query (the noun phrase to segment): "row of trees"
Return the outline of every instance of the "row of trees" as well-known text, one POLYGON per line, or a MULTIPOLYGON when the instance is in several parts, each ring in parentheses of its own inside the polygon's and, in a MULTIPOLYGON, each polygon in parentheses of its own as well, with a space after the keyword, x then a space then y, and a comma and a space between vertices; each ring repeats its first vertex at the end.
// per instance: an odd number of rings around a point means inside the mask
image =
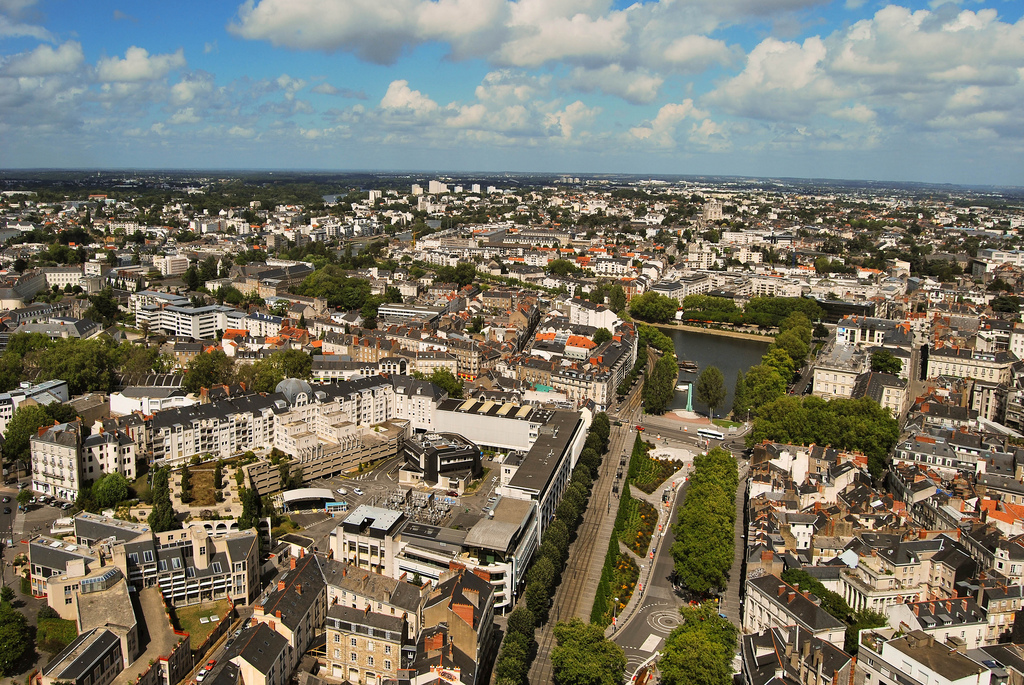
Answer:
POLYGON ((736 514, 735 499, 738 482, 737 462, 728 451, 716 447, 707 453, 696 456, 687 494, 679 512, 674 531, 676 539, 671 549, 678 581, 695 593, 702 595, 726 587, 733 560, 734 542, 734 525, 736 514))
POLYGON ((795 311, 779 323, 779 332, 763 356, 760 364, 751 367, 746 374, 738 373, 733 400, 733 416, 738 419, 757 415, 763 406, 783 396, 796 371, 803 363, 809 353, 814 330, 810 321, 802 311, 795 311))
POLYGON ((545 531, 526 577, 524 600, 509 616, 507 630, 495 666, 498 685, 525 685, 528 681, 528 674, 535 650, 534 635, 537 626, 546 621, 552 598, 560 582, 569 549, 589 500, 591 486, 601 464, 601 455, 606 452, 610 433, 610 423, 606 414, 600 412, 593 419, 585 445, 562 500, 556 510, 555 519, 545 531))
POLYGON ((683 622, 671 632, 666 641, 658 667, 663 685, 730 685, 733 681, 731 663, 737 648, 737 629, 729 620, 721 617, 718 612, 718 606, 710 601, 695 607, 684 606, 680 610, 683 622))
POLYGON ((152 498, 153 508, 150 513, 147 522, 154 532, 163 532, 169 530, 181 529, 182 525, 173 507, 170 492, 170 473, 168 467, 164 467, 153 473, 152 486, 152 498))

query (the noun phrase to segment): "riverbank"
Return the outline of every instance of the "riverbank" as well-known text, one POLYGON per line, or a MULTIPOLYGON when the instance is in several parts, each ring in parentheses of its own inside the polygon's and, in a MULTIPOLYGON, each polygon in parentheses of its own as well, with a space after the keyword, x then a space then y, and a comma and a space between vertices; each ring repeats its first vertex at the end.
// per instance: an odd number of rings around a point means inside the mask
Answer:
POLYGON ((769 344, 773 339, 774 335, 761 335, 736 331, 722 329, 701 327, 682 324, 677 324, 673 325, 669 324, 647 323, 646 325, 653 326, 663 330, 669 330, 684 331, 722 337, 755 341, 769 344))

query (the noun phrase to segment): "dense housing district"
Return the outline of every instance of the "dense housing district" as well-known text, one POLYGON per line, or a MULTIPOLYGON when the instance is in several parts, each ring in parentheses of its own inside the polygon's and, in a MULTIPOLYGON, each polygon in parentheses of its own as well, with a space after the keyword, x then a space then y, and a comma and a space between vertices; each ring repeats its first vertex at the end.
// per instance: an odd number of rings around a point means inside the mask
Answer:
POLYGON ((1024 288, 1024 199, 1006 192, 733 179, 341 177, 261 179, 171 173, 0 177, 0 429, 3 433, 3 580, 0 672, 46 685, 203 685, 688 682, 770 684, 996 685, 1024 680, 1024 332, 1018 296, 1024 288), (690 351, 673 342, 674 330, 699 330, 710 348, 729 336, 764 341, 765 357, 740 374, 727 406, 720 370, 709 366, 685 382, 690 351), (699 514, 714 499, 718 520, 699 514))

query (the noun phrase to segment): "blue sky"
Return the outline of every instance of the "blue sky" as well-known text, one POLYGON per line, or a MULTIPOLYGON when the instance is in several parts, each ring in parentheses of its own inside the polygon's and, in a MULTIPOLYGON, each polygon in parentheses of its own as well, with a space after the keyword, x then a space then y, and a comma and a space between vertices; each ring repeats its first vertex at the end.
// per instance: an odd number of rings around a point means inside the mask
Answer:
POLYGON ((1018 0, 908 1, 890 4, 868 0, 664 0, 630 3, 615 0, 283 0, 140 2, 0 0, 0 167, 273 168, 387 170, 606 172, 649 174, 727 174, 1024 185, 1024 4, 1018 0))

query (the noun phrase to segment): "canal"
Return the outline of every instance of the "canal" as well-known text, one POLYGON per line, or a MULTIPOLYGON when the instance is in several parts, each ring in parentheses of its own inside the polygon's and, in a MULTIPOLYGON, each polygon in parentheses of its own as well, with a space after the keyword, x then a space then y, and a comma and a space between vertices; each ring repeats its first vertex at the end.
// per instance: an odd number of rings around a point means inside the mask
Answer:
MULTIPOLYGON (((731 410, 737 373, 741 370, 745 373, 752 366, 758 364, 770 343, 770 338, 764 342, 698 333, 684 330, 671 330, 662 328, 660 330, 672 339, 678 359, 696 362, 699 369, 694 373, 679 373, 680 382, 691 381, 695 383, 700 372, 709 366, 717 366, 724 374, 727 396, 722 406, 716 409, 716 415, 721 418, 731 410)), ((687 403, 685 392, 676 392, 669 409, 684 409, 687 403)), ((708 410, 707 406, 700 403, 694 398, 693 404, 695 411, 706 414, 708 410)))

